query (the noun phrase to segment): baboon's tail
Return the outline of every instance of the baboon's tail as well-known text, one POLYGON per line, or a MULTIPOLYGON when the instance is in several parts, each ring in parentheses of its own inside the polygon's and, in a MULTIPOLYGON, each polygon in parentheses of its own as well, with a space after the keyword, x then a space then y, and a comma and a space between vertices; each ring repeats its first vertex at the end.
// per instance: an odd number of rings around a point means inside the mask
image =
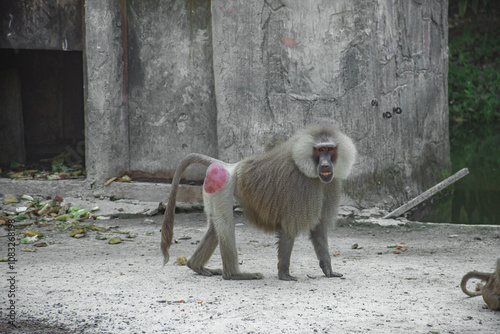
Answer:
POLYGON ((492 275, 494 278, 488 284, 491 286, 486 286, 483 290, 483 298, 491 310, 495 310, 500 311, 500 257, 498 260, 497 258, 496 269, 492 275))
POLYGON ((182 160, 175 172, 172 182, 172 186, 164 216, 161 232, 161 248, 164 258, 164 265, 169 261, 169 253, 168 251, 172 243, 173 235, 174 219, 176 203, 176 197, 179 184, 182 175, 189 165, 195 163, 199 163, 208 166, 212 163, 217 161, 219 161, 211 157, 202 154, 192 153, 182 160))
POLYGON ((462 280, 460 285, 463 292, 468 295, 468 296, 473 297, 481 295, 483 294, 482 288, 478 291, 469 291, 466 286, 468 281, 473 278, 479 279, 487 282, 492 274, 475 271, 474 271, 466 273, 462 279, 462 280))

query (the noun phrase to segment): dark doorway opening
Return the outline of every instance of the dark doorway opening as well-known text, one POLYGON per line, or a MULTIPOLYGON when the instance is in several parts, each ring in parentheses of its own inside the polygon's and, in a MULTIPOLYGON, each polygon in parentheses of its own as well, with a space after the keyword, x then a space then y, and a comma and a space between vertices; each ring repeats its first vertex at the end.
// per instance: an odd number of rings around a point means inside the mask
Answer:
POLYGON ((49 160, 58 155, 63 154, 67 165, 85 165, 84 112, 83 60, 81 51, 27 50, 0 49, 0 166, 10 166, 17 163, 28 166, 39 164, 45 160, 49 160))

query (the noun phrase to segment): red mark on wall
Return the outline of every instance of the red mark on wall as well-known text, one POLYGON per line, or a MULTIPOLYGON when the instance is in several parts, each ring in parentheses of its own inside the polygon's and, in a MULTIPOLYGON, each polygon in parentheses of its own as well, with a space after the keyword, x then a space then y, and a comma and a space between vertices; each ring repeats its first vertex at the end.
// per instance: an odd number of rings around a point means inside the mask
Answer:
POLYGON ((282 37, 281 41, 286 45, 289 47, 293 48, 297 47, 297 43, 292 39, 287 37, 282 37))

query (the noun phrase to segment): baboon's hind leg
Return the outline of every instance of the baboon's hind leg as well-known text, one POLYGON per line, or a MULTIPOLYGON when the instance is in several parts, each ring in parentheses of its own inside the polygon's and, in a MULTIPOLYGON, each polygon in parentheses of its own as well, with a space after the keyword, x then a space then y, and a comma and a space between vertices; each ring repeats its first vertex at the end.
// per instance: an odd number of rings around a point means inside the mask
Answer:
POLYGON ((222 274, 224 279, 231 280, 243 280, 262 279, 263 275, 259 273, 252 273, 240 272, 239 267, 238 255, 236 246, 235 233, 235 227, 231 218, 226 218, 223 222, 219 222, 219 226, 217 232, 219 239, 220 250, 223 266, 222 274))
POLYGON ((199 274, 206 276, 218 275, 222 275, 222 269, 210 269, 205 267, 205 265, 208 261, 212 255, 218 245, 218 238, 213 224, 211 220, 209 220, 209 226, 208 230, 201 241, 197 248, 195 252, 189 260, 187 264, 188 267, 199 274))

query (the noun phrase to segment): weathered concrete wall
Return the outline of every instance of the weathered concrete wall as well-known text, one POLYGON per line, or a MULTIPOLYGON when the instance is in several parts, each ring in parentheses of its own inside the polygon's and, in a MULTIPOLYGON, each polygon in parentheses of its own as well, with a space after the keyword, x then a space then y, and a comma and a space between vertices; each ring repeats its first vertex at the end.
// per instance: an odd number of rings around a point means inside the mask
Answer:
MULTIPOLYGON (((268 150, 308 123, 335 122, 354 139, 360 152, 353 176, 346 184, 346 192, 353 201, 363 205, 384 200, 389 204, 396 204, 416 195, 438 181, 449 168, 447 89, 447 1, 417 0, 409 1, 319 0, 303 1, 281 0, 242 1, 220 0, 84 0, 85 40, 79 42, 81 0, 38 1, 5 1, 0 2, 0 48, 34 48, 85 51, 85 112, 86 164, 89 184, 100 185, 108 178, 126 171, 143 171, 154 177, 170 178, 181 158, 190 152, 200 152, 233 162, 246 156, 268 150), (389 111, 392 118, 383 117, 389 111)), ((188 169, 186 179, 202 179, 205 169, 188 169)))
POLYGON ((70 50, 82 50, 82 0, 31 0, 27 1, 13 0, 2 0, 0 3, 0 48, 23 49, 70 50))
MULTIPOLYGON (((89 179, 101 181, 122 171, 142 170, 153 176, 170 177, 181 158, 190 152, 201 152, 233 162, 246 156, 267 150, 309 123, 335 122, 354 139, 360 152, 352 179, 346 182, 346 192, 352 200, 362 205, 385 200, 387 204, 396 204, 416 195, 438 181, 449 168, 447 89, 447 1, 340 0, 294 1, 285 0, 239 1, 222 0, 202 1, 177 1, 129 0, 121 12, 119 0, 87 0, 85 4, 86 13, 87 97, 86 115, 87 165, 89 179), (391 111, 392 118, 382 116, 391 111), (127 31, 125 40, 121 31, 127 31)), ((187 179, 201 179, 204 169, 195 169, 186 174, 187 179)))
MULTIPOLYGON (((200 152, 217 157, 217 118, 214 94, 214 86, 212 62, 210 1, 181 1, 133 0, 128 2, 128 26, 129 38, 128 43, 129 77, 130 161, 130 170, 148 172, 152 177, 171 178, 180 160, 187 154, 193 152, 200 152)), ((205 169, 201 167, 196 168, 190 167, 185 174, 186 179, 203 179, 205 169)))
POLYGON ((270 1, 236 2, 228 0, 212 0, 214 59, 214 68, 218 117, 219 157, 225 160, 236 161, 247 155, 264 151, 305 124, 320 122, 335 122, 354 138, 360 153, 353 177, 346 185, 346 193, 358 203, 378 202, 390 195, 389 202, 400 202, 421 192, 438 180, 449 167, 447 88, 447 1, 418 1, 398 2, 389 0, 370 2, 362 0, 324 1, 270 1), (383 118, 383 112, 392 112, 393 118, 383 118), (392 108, 401 108, 402 114, 395 114, 392 108))
POLYGON ((85 82, 85 114, 86 164, 88 180, 92 184, 101 185, 106 178, 117 175, 121 170, 127 170, 129 163, 128 115, 123 103, 123 54, 120 11, 119 0, 85 0, 85 31, 86 35, 85 46, 86 53, 85 60, 86 73, 85 82))

